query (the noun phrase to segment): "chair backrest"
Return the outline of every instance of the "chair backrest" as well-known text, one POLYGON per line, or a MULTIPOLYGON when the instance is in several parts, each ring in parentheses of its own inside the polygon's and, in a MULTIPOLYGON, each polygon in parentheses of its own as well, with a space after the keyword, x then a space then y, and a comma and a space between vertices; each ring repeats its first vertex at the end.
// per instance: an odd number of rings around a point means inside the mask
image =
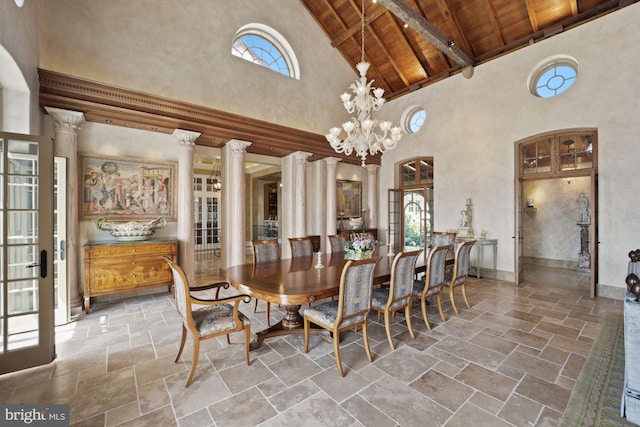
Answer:
POLYGON ((455 258, 454 271, 454 284, 462 283, 465 279, 469 272, 470 258, 470 253, 473 246, 477 241, 473 240, 471 241, 465 241, 457 248, 455 258))
POLYGON ((177 310, 184 322, 190 325, 193 321, 192 318, 188 280, 184 272, 180 266, 167 257, 162 257, 168 264, 171 269, 174 287, 174 293, 177 310))
POLYGON ((345 251, 346 238, 342 235, 328 235, 327 237, 329 238, 331 251, 333 253, 340 253, 345 251))
POLYGON ((438 246, 449 245, 453 245, 455 242, 456 232, 438 232, 434 231, 431 236, 430 247, 433 248, 438 246))
POLYGON ((343 269, 341 275, 339 292, 338 311, 336 323, 339 328, 345 327, 353 324, 362 323, 366 318, 366 314, 370 311, 373 291, 373 275, 376 264, 381 260, 380 256, 362 260, 348 260, 343 269))
POLYGON ((290 245, 291 249, 291 254, 292 258, 309 256, 313 256, 313 251, 311 239, 307 236, 308 237, 303 237, 289 238, 290 245))
MULTIPOLYGON (((456 232, 437 232, 433 231, 431 237, 430 248, 434 248, 439 246, 448 245, 455 245, 456 232)), ((447 255, 447 260, 452 260, 455 258, 455 254, 453 248, 447 255)))
POLYGON ((427 260, 425 281, 428 287, 432 287, 444 284, 445 266, 446 256, 448 251, 453 249, 453 245, 442 245, 432 248, 429 252, 427 260))
POLYGON ((253 260, 254 264, 263 263, 265 262, 276 261, 280 259, 280 250, 279 245, 277 239, 271 240, 252 240, 253 250, 253 260))
POLYGON ((390 288, 389 291, 390 297, 394 302, 390 308, 393 309, 395 305, 401 306, 405 304, 407 299, 411 296, 412 292, 415 273, 415 266, 417 258, 422 253, 422 249, 409 252, 401 252, 396 255, 393 261, 391 272, 390 288))

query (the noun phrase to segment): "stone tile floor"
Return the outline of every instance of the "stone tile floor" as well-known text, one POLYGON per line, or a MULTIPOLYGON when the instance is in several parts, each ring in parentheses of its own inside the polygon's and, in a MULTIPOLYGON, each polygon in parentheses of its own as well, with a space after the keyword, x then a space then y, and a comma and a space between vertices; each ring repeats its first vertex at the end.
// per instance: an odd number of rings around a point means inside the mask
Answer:
MULTIPOLYGON (((7 403, 70 403, 71 424, 79 426, 403 426, 556 426, 607 311, 622 312, 622 301, 603 298, 589 300, 588 276, 568 270, 532 266, 526 270, 524 285, 489 279, 469 279, 468 292, 472 307, 468 310, 460 299, 460 316, 454 315, 447 297, 444 301, 448 322, 442 322, 433 306, 429 308, 433 330, 427 331, 417 304, 412 311, 415 340, 409 336, 402 313, 395 316, 393 327, 397 349, 390 351, 383 325, 370 318, 370 341, 375 361, 367 361, 360 332, 345 332, 341 337, 346 377, 339 377, 331 344, 313 336, 308 355, 303 352, 303 336, 292 336, 264 341, 263 347, 251 353, 252 365, 245 366, 241 333, 233 334, 231 346, 223 339, 203 342, 196 377, 189 388, 183 388, 192 357, 190 338, 181 361, 174 364, 181 329, 172 298, 167 291, 125 298, 99 299, 91 313, 55 330, 58 358, 50 365, 0 376, 0 401, 7 403)), ((252 303, 243 306, 242 311, 251 317, 253 330, 265 328, 265 305, 261 302, 255 314, 252 303)), ((215 275, 206 263, 198 263, 198 282, 215 275)), ((283 313, 272 304, 272 322, 276 322, 283 313)))

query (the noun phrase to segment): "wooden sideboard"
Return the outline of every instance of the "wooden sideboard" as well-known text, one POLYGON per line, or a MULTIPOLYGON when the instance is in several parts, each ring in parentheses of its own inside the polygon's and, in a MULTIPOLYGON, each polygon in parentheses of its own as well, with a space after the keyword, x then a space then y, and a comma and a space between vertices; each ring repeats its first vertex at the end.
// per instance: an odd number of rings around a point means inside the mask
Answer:
POLYGON ((90 310, 90 297, 95 296, 106 295, 166 285, 171 289, 172 281, 172 275, 167 263, 163 259, 163 255, 175 261, 177 260, 177 241, 172 239, 162 240, 158 239, 135 242, 89 242, 84 245, 84 309, 87 314, 90 310))

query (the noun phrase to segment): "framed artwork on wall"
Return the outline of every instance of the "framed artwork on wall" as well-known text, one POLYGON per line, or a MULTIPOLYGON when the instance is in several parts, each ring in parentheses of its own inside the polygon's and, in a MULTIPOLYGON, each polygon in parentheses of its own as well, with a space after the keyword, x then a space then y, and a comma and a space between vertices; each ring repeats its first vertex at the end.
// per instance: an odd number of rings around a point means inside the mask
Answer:
POLYGON ((107 217, 111 220, 136 221, 163 217, 168 221, 176 221, 176 164, 142 160, 113 158, 87 154, 80 156, 80 168, 79 185, 83 190, 80 209, 80 219, 89 220, 94 220, 100 217, 107 217))
POLYGON ((337 186, 337 214, 339 218, 349 218, 360 217, 362 214, 362 183, 358 181, 354 181, 338 180, 336 184, 337 186))

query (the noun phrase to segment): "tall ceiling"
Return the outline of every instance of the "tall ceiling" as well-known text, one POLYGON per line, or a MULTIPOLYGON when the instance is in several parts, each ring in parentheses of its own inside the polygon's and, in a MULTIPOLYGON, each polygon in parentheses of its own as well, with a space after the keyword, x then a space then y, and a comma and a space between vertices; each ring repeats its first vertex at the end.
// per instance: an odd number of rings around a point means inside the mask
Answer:
MULTIPOLYGON (((365 61, 371 63, 367 78, 376 80, 374 86, 385 88, 385 97, 390 100, 458 73, 468 66, 475 66, 522 48, 634 3, 639 0, 377 0, 300 0, 326 33, 329 43, 341 53, 357 74, 355 66, 361 59, 361 1, 365 1, 365 61)), ((469 67, 464 75, 473 70, 469 67)))

